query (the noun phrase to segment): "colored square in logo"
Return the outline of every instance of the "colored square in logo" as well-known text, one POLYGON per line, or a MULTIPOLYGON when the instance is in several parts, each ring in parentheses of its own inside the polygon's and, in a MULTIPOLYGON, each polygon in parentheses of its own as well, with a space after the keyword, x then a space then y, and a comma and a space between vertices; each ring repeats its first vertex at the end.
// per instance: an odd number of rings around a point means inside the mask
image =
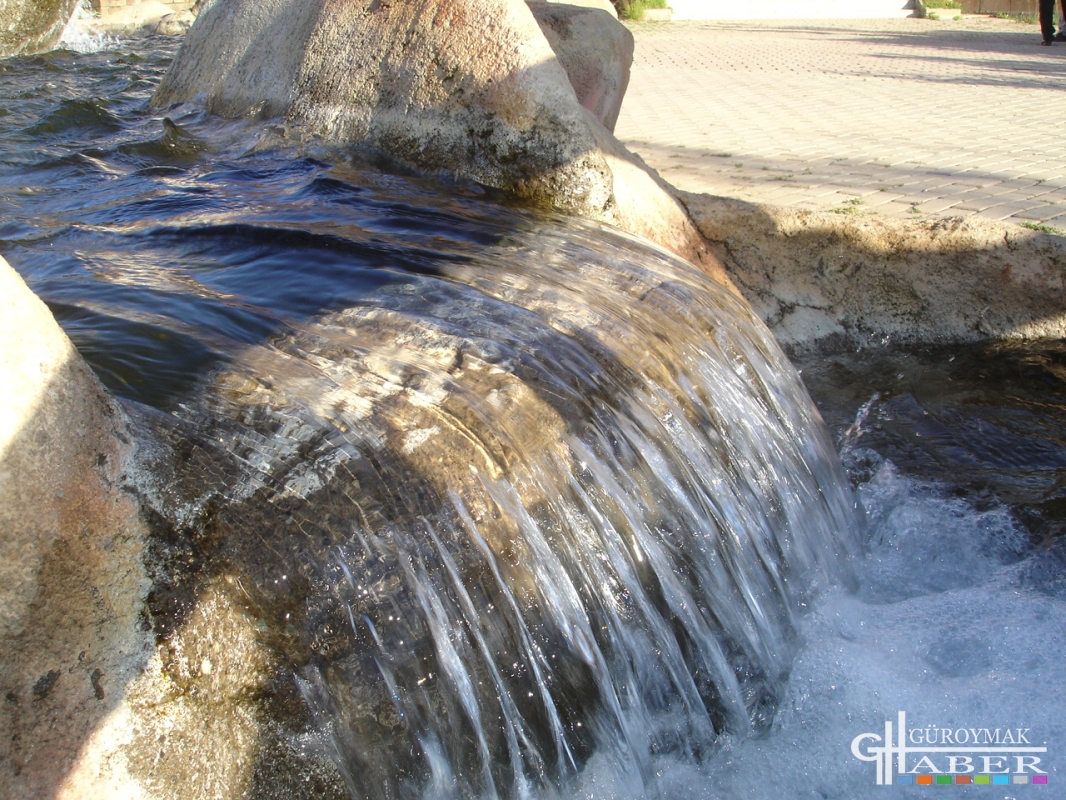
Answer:
POLYGON ((916 778, 916 783, 919 785, 932 785, 934 781, 932 775, 917 775, 916 778))
POLYGON ((936 775, 936 784, 952 784, 953 782, 951 775, 936 775))
POLYGON ((994 775, 992 783, 996 785, 1009 784, 1010 780, 1009 781, 1010 776, 1006 775, 994 775))
POLYGON ((975 784, 987 785, 991 784, 991 775, 977 775, 974 779, 975 784))
POLYGON ((1038 784, 1042 785, 1046 785, 1048 781, 1048 775, 1034 775, 1032 778, 1032 782, 1034 785, 1038 784))
POLYGON ((955 784, 972 784, 972 776, 968 775, 955 775, 955 784))
POLYGON ((1029 775, 1025 774, 1018 775, 1013 775, 1013 784, 1029 784, 1029 775))
POLYGON ((902 785, 914 785, 915 780, 913 775, 904 775, 900 775, 895 778, 895 783, 902 785))

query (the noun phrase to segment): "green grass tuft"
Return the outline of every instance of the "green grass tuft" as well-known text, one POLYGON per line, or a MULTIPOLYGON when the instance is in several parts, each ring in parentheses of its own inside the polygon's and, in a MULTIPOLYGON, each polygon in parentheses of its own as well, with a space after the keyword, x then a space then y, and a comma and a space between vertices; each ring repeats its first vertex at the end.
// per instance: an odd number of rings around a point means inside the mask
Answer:
POLYGON ((1043 224, 1031 222, 1021 222, 1021 226, 1032 230, 1059 236, 1066 236, 1066 232, 1063 231, 1051 226, 1043 224))
POLYGON ((642 19, 646 10, 651 9, 664 9, 669 7, 666 0, 612 0, 621 19, 634 20, 638 21, 642 19))
POLYGON ((995 18, 1009 20, 1025 24, 1037 25, 1039 21, 1038 15, 1033 13, 1013 13, 999 12, 991 15, 995 18))

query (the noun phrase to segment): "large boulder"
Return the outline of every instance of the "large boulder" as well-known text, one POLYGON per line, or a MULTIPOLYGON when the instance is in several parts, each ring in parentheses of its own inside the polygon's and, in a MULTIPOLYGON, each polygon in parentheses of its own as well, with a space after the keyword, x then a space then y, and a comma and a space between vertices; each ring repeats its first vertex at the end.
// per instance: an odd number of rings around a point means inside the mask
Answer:
POLYGON ((7 263, 0 260, 0 448, 0 797, 33 800, 175 800, 192 797, 237 798, 251 796, 272 800, 302 796, 333 800, 344 796, 336 770, 324 755, 297 753, 264 722, 263 698, 271 670, 256 620, 225 590, 233 580, 214 576, 187 588, 181 604, 167 588, 173 560, 189 561, 189 542, 159 515, 174 490, 171 448, 129 418, 85 364, 46 307, 7 263))
POLYGON ((629 80, 634 51, 633 34, 615 18, 601 10, 574 5, 549 2, 529 2, 529 6, 549 43, 565 70, 581 105, 593 113, 602 125, 613 132, 629 80))
POLYGON ((303 134, 332 142, 365 144, 424 169, 458 172, 476 180, 581 213, 592 213, 609 203, 608 173, 562 69, 525 4, 511 0, 415 0, 401 4, 367 0, 220 0, 205 10, 189 32, 178 57, 153 98, 153 105, 163 106, 204 95, 208 110, 224 117, 280 117, 303 134))
POLYGON ((0 796, 14 798, 88 797, 96 794, 76 777, 78 756, 101 723, 121 704, 125 685, 142 670, 151 642, 142 625, 148 583, 143 558, 145 531, 138 504, 125 489, 133 446, 126 416, 83 362, 46 307, 0 257, 0 447, 0 696, 0 796))
POLYGON ((185 34, 189 29, 195 20, 197 14, 192 10, 187 10, 169 14, 160 19, 156 25, 155 30, 156 34, 172 36, 185 34))
POLYGON ((65 26, 70 21, 79 0, 0 0, 0 57, 46 52, 53 49, 58 42, 65 26))
POLYGON ((333 144, 366 146, 419 169, 457 175, 512 192, 543 205, 627 227, 626 220, 641 220, 639 233, 722 276, 680 203, 657 187, 657 180, 579 102, 564 71, 524 0, 410 0, 402 3, 377 0, 218 0, 202 11, 151 102, 158 108, 194 100, 221 117, 282 120, 291 137, 333 144), (640 191, 618 186, 623 179, 611 166, 620 159, 643 175, 640 191), (600 145, 610 141, 609 156, 600 145))

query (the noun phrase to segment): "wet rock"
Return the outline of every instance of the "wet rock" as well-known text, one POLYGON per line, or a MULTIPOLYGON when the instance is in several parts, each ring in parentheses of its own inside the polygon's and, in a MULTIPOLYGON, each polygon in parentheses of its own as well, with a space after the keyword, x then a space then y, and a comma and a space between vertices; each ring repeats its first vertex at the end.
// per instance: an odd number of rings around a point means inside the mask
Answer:
POLYGON ((219 0, 200 13, 172 67, 151 101, 157 108, 190 101, 203 102, 210 112, 230 118, 280 119, 285 137, 333 145, 366 147, 421 170, 457 175, 514 193, 533 202, 615 224, 645 236, 725 278, 677 200, 660 189, 657 176, 623 147, 579 102, 564 71, 526 3, 520 0, 422 0, 406 3, 377 0, 219 0))
POLYGON ((92 786, 71 780, 80 749, 114 705, 99 702, 103 684, 120 687, 141 669, 150 644, 141 623, 147 580, 142 559, 146 532, 136 503, 124 489, 132 451, 129 425, 125 415, 80 358, 43 303, 32 294, 20 277, 0 258, 0 373, 5 390, 0 397, 0 604, 0 690, 10 701, 0 706, 0 797, 87 797, 92 786))
POLYGON ((172 36, 185 34, 191 26, 195 20, 196 14, 190 10, 166 15, 156 24, 155 33, 162 35, 168 35, 172 36))
POLYGON ((549 43, 564 68, 582 106, 592 112, 603 126, 613 132, 629 80, 634 50, 633 34, 613 17, 599 9, 552 2, 530 2, 529 6, 549 43))
MULTIPOLYGON (((456 775, 456 794, 518 796, 518 769, 537 785, 551 786, 570 769, 552 756, 563 745, 575 769, 591 754, 601 722, 598 690, 615 644, 599 614, 613 603, 596 600, 579 614, 573 603, 640 577, 602 577, 574 594, 555 588, 584 574, 581 564, 600 562, 575 543, 599 540, 595 519, 625 540, 670 526, 672 547, 681 547, 687 524, 661 503, 668 496, 651 473, 630 481, 626 467, 654 449, 637 428, 611 426, 612 408, 654 406, 649 424, 666 417, 681 431, 691 416, 701 431, 715 423, 687 405, 697 393, 669 352, 691 352, 743 329, 749 315, 712 327, 699 312, 684 320, 680 309, 709 311, 694 270, 614 274, 577 248, 582 222, 573 222, 573 239, 552 242, 546 233, 513 234, 507 244, 448 267, 443 284, 427 278, 396 286, 369 303, 323 315, 265 346, 249 347, 178 413, 173 439, 186 444, 165 482, 201 505, 205 513, 167 546, 172 585, 159 588, 152 602, 163 645, 134 701, 140 709, 166 709, 166 724, 147 720, 136 742, 136 770, 155 786, 183 780, 188 797, 207 794, 209 774, 183 778, 181 764, 200 761, 226 731, 218 784, 261 798, 260 787, 312 777, 354 797, 393 797, 433 786, 435 764, 456 775), (309 740, 308 714, 339 767, 291 744, 309 740), (602 486, 619 486, 622 474, 634 485, 632 501, 614 505, 627 491, 599 493, 594 476, 612 476, 602 486), (466 710, 473 706, 499 722, 472 729, 466 710), (551 653, 550 681, 537 681, 538 653, 551 653), (291 760, 271 778, 260 777, 280 751, 291 760), (654 337, 656 318, 677 324, 654 337), (520 252, 524 269, 500 256, 520 252), (157 759, 150 746, 167 733, 157 759)), ((764 668, 738 644, 729 651, 737 670, 716 685, 744 685, 725 700, 711 677, 701 682, 715 717, 704 720, 701 701, 692 722, 710 740, 715 729, 763 724, 781 668, 764 668)), ((305 789, 278 797, 324 797, 305 789)), ((728 375, 713 382, 728 397, 728 375)), ((712 675, 707 666, 677 672, 712 675)), ((785 659, 784 636, 772 657, 785 659)), ((671 633, 669 624, 641 627, 671 633)), ((690 474, 718 474, 710 465, 690 474)))
POLYGON ((158 106, 185 101, 205 92, 209 111, 225 116, 281 117, 304 134, 333 142, 366 144, 426 170, 452 171, 459 167, 469 178, 581 212, 603 208, 609 200, 608 176, 565 75, 524 3, 506 0, 475 4, 461 0, 423 0, 411 3, 267 0, 220 0, 204 11, 188 35, 184 47, 152 100, 158 106))
POLYGON ((341 779, 326 754, 299 740, 305 709, 274 689, 278 671, 262 641, 261 622, 251 613, 237 581, 213 568, 202 573, 163 552, 187 553, 188 533, 152 514, 165 503, 171 451, 149 437, 108 394, 71 345, 47 308, 0 258, 0 377, 7 388, 0 398, 0 691, 0 797, 78 800, 89 797, 164 800, 193 797, 346 798, 341 779), (195 583, 181 607, 160 608, 157 598, 170 582, 189 578, 195 583))
POLYGON ((0 0, 0 57, 46 52, 53 49, 58 42, 64 28, 73 15, 79 0, 0 0))

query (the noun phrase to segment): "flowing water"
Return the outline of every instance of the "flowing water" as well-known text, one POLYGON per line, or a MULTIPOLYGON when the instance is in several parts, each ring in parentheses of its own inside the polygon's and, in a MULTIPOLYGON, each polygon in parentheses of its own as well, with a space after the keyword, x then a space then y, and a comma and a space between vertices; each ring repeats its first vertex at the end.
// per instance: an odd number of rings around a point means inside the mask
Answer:
MULTIPOLYGON (((957 386, 969 373, 930 379, 954 355, 931 354, 917 370, 907 355, 812 360, 805 371, 844 450, 847 476, 798 377, 745 307, 685 264, 613 230, 530 210, 475 185, 422 178, 358 154, 262 146, 265 131, 176 109, 171 119, 146 111, 146 100, 168 63, 176 43, 157 37, 92 53, 61 52, 0 62, 0 252, 44 299, 92 367, 170 454, 153 501, 164 524, 152 611, 161 640, 182 624, 200 593, 221 579, 235 585, 276 658, 275 709, 333 759, 352 797, 882 797, 870 764, 852 757, 850 742, 904 710, 924 725, 1028 728, 1052 749, 1062 730, 1062 705, 1047 691, 1064 677, 1063 606, 1057 542, 1066 449, 1060 439, 1061 393, 1054 352, 1022 356, 1037 376, 1024 402, 976 401, 957 386)), ((1010 375, 975 385, 1013 386, 1010 375)))

